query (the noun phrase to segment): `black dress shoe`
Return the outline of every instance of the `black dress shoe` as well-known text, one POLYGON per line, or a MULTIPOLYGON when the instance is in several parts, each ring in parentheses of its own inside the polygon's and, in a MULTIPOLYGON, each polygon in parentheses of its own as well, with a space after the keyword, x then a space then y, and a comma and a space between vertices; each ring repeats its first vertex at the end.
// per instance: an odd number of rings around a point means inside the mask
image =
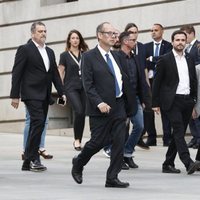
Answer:
POLYGON ((148 150, 151 148, 145 143, 144 142, 142 139, 140 139, 137 144, 137 146, 143 149, 148 150))
POLYGON ((187 170, 187 174, 189 175, 192 174, 200 168, 200 161, 194 161, 196 162, 191 162, 187 170))
POLYGON ((180 170, 175 168, 174 166, 170 165, 163 165, 162 170, 163 173, 181 173, 181 171, 180 170))
POLYGON ((134 163, 133 158, 131 157, 124 157, 124 160, 127 165, 131 168, 138 168, 138 165, 134 163))
POLYGON ((121 169, 124 170, 129 170, 129 166, 123 161, 121 169))
POLYGON ((21 170, 24 171, 30 171, 30 161, 26 160, 24 160, 21 170))
POLYGON ((77 167, 75 163, 76 163, 76 158, 75 156, 72 160, 72 166, 73 164, 71 172, 72 176, 76 183, 77 182, 79 184, 81 184, 83 180, 82 175, 83 167, 77 167))
POLYGON ((147 140, 146 143, 146 145, 151 146, 157 146, 157 144, 156 140, 147 140))
POLYGON ((105 187, 110 187, 121 188, 125 188, 129 187, 129 183, 127 182, 122 182, 117 178, 115 179, 110 179, 112 180, 108 179, 106 180, 105 187))
POLYGON ((30 164, 30 171, 37 172, 39 172, 47 170, 48 169, 37 160, 33 161, 31 161, 30 164))

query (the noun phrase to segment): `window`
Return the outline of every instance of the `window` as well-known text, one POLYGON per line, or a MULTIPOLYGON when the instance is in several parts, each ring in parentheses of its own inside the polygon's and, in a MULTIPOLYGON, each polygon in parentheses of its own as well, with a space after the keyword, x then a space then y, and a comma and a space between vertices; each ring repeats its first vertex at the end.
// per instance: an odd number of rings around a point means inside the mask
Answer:
POLYGON ((20 0, 0 0, 0 3, 9 2, 18 1, 20 0))
POLYGON ((42 6, 55 5, 55 4, 68 3, 77 1, 79 0, 40 0, 41 7, 42 6))

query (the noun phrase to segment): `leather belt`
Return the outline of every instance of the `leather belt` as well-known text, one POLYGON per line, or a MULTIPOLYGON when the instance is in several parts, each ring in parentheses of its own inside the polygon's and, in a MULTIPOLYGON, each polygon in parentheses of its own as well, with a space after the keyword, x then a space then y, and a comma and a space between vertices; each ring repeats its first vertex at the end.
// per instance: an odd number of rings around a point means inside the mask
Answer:
POLYGON ((187 99, 191 97, 190 96, 188 93, 187 95, 181 94, 176 94, 175 96, 179 98, 187 99))

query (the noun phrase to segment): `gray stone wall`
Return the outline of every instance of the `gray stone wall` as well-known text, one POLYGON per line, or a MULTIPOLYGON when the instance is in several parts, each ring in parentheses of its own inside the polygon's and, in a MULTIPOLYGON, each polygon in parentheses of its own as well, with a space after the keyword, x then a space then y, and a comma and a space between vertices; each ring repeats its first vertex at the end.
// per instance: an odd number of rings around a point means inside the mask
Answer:
MULTIPOLYGON (((33 21, 41 20, 46 24, 48 33, 47 38, 47 44, 54 49, 58 62, 60 53, 64 51, 66 38, 68 33, 71 29, 78 29, 83 35, 91 49, 96 45, 95 30, 97 25, 104 21, 109 21, 118 29, 122 31, 128 22, 133 22, 137 24, 140 30, 139 41, 144 43, 151 40, 150 29, 154 23, 161 23, 165 28, 165 33, 164 38, 170 41, 170 34, 184 24, 190 23, 194 25, 197 32, 197 37, 199 36, 200 28, 199 15, 200 5, 198 0, 122 0, 80 0, 68 3, 62 0, 49 1, 41 0, 20 0, 16 1, 0 1, 0 131, 21 132, 24 125, 24 106, 22 102, 18 110, 14 110, 10 105, 9 95, 11 82, 11 72, 17 47, 22 44, 26 43, 30 36, 30 27, 33 21)), ((49 129, 60 128, 67 128, 72 126, 72 115, 71 110, 68 105, 64 110, 55 105, 50 108, 49 116, 50 118, 49 129)))

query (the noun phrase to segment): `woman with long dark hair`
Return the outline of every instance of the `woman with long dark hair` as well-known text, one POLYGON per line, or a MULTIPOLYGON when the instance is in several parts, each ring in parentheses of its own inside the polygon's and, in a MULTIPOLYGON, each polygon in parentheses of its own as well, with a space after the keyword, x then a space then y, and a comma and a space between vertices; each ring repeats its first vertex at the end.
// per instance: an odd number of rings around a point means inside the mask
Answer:
POLYGON ((81 79, 81 61, 82 53, 88 50, 88 46, 85 42, 80 32, 76 30, 71 30, 68 35, 66 42, 66 49, 60 56, 59 67, 59 71, 65 87, 66 95, 67 93, 67 98, 74 112, 74 141, 73 145, 75 150, 79 151, 82 149, 81 144, 85 122, 85 95, 81 79))

